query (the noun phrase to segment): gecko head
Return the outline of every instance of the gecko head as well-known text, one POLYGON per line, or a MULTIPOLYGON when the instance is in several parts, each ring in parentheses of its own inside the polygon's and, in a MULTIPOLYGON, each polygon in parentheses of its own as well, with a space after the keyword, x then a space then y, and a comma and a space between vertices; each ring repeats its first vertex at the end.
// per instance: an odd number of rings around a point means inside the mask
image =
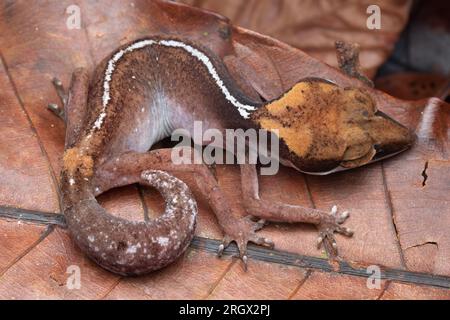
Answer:
POLYGON ((285 165, 293 167, 303 172, 321 175, 362 166, 397 154, 409 148, 414 141, 415 137, 410 130, 378 110, 374 101, 365 90, 357 88, 341 88, 332 83, 313 79, 300 82, 278 99, 267 104, 252 115, 252 119, 261 128, 275 133, 280 141, 280 162, 285 165))

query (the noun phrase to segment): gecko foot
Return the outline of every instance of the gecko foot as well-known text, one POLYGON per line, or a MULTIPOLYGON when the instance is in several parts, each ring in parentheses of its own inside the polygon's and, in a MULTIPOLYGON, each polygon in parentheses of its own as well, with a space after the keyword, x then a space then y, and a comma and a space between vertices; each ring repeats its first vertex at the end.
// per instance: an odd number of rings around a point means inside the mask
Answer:
POLYGON ((353 236, 353 231, 348 228, 341 226, 349 217, 349 213, 347 210, 339 215, 337 206, 334 206, 330 213, 327 217, 322 223, 318 225, 319 232, 318 245, 319 249, 323 243, 323 245, 328 255, 331 259, 335 259, 338 255, 338 249, 336 241, 333 233, 338 233, 349 237, 353 236))
POLYGON ((55 78, 52 81, 54 87, 60 99, 63 106, 64 107, 61 107, 57 104, 52 103, 48 105, 48 109, 54 113, 55 115, 64 120, 65 120, 65 116, 64 111, 67 104, 68 99, 68 95, 66 92, 62 83, 59 79, 55 78))
POLYGON ((256 232, 262 229, 266 224, 265 220, 253 221, 251 216, 247 216, 238 220, 234 220, 233 222, 228 224, 224 228, 225 236, 218 250, 218 256, 221 257, 225 249, 233 242, 237 244, 239 252, 239 258, 243 261, 245 272, 247 269, 248 258, 247 253, 247 247, 249 242, 259 245, 266 246, 270 248, 274 248, 274 243, 270 240, 263 237, 258 236, 256 232))

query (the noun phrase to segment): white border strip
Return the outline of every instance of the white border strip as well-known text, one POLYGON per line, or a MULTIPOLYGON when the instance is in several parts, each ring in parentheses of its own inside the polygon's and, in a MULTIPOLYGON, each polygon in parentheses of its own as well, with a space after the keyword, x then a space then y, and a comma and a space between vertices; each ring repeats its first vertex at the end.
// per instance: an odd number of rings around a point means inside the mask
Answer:
POLYGON ((217 72, 209 57, 197 49, 180 41, 172 40, 162 40, 158 41, 154 40, 142 40, 131 45, 125 49, 123 49, 116 53, 108 63, 105 74, 103 87, 104 91, 102 99, 103 104, 103 108, 92 129, 100 129, 102 126, 106 117, 106 109, 111 98, 110 93, 110 84, 116 65, 126 54, 142 48, 156 44, 168 47, 181 48, 204 64, 227 100, 237 108, 241 116, 247 120, 250 116, 251 112, 256 110, 256 107, 251 105, 247 105, 240 102, 232 95, 217 72))

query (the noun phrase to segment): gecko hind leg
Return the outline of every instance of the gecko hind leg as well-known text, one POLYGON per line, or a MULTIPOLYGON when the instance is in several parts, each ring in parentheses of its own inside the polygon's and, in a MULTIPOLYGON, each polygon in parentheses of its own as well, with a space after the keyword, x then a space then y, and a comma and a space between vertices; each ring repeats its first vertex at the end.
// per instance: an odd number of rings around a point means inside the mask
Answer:
POLYGON ((260 198, 259 191, 258 177, 255 165, 241 165, 241 173, 243 196, 245 200, 244 205, 246 211, 262 219, 273 222, 294 223, 305 223, 314 224, 317 228, 319 232, 318 243, 319 248, 323 245, 329 257, 333 260, 338 259, 338 247, 335 238, 335 233, 350 237, 353 235, 353 231, 341 225, 349 218, 349 213, 346 211, 342 213, 338 213, 338 209, 335 205, 329 213, 315 209, 275 202, 271 202, 260 198))
POLYGON ((139 182, 141 172, 149 169, 156 170, 160 170, 173 173, 180 172, 190 172, 195 178, 196 183, 200 192, 205 198, 215 214, 219 224, 224 234, 222 243, 217 250, 219 258, 224 252, 224 251, 232 242, 236 243, 239 250, 239 257, 244 263, 245 271, 247 267, 248 258, 247 253, 247 246, 249 242, 272 248, 275 246, 272 241, 258 235, 257 231, 261 230, 265 224, 265 220, 253 221, 250 216, 244 217, 239 217, 234 215, 227 199, 223 193, 215 177, 207 165, 203 164, 191 164, 177 165, 172 162, 171 157, 173 150, 169 149, 161 149, 142 154, 138 153, 127 153, 117 157, 115 159, 101 165, 96 170, 94 182, 96 196, 110 189, 139 182))
POLYGON ((60 105, 53 103, 48 104, 48 109, 53 112, 53 113, 64 121, 66 121, 65 116, 65 110, 67 106, 68 98, 68 94, 64 87, 62 83, 57 77, 53 78, 52 83, 56 91, 62 105, 62 108, 60 105))

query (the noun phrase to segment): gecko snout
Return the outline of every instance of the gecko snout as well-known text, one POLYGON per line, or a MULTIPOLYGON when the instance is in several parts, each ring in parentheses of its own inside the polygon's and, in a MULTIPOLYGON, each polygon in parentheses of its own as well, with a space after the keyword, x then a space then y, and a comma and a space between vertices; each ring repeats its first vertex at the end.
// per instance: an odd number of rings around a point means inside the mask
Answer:
POLYGON ((354 139, 356 142, 348 147, 344 155, 341 165, 345 168, 351 168, 360 166, 393 156, 410 148, 413 144, 416 138, 415 134, 406 127, 384 113, 380 111, 376 111, 373 116, 359 123, 359 127, 364 134, 365 139, 358 143, 358 140, 354 139))
POLYGON ((408 149, 413 145, 416 139, 415 133, 386 114, 377 110, 376 117, 367 125, 368 131, 375 144, 375 148, 377 153, 375 157, 376 159, 383 158, 399 153, 408 149))

